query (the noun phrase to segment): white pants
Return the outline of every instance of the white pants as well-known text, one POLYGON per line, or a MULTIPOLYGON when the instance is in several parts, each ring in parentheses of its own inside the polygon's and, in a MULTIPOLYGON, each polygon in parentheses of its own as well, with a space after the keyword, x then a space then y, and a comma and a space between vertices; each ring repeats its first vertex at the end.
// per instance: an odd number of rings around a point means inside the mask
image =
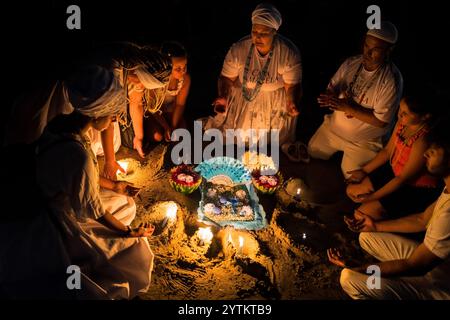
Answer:
MULTIPOLYGON (((387 300, 406 299, 450 299, 450 292, 436 287, 426 276, 416 277, 381 278, 381 289, 372 289, 368 287, 367 282, 369 275, 361 273, 348 269, 343 269, 341 275, 340 282, 343 289, 352 299, 383 299, 387 300)), ((381 261, 387 261, 403 259, 407 259, 413 252, 419 244, 418 242, 401 236, 390 233, 379 233, 372 232, 368 233, 361 233, 359 239, 360 244, 363 249, 376 258, 381 261)))
POLYGON ((359 169, 374 158, 382 148, 381 142, 367 141, 349 141, 335 134, 332 130, 327 117, 321 126, 309 141, 308 152, 311 157, 324 160, 328 160, 332 155, 339 151, 343 151, 344 153, 341 165, 342 172, 347 179, 350 175, 346 172, 359 169))
POLYGON ((134 200, 130 197, 123 195, 117 193, 111 190, 101 188, 100 195, 101 200, 106 211, 110 212, 113 216, 127 226, 131 224, 134 219, 136 215, 136 206, 134 200))

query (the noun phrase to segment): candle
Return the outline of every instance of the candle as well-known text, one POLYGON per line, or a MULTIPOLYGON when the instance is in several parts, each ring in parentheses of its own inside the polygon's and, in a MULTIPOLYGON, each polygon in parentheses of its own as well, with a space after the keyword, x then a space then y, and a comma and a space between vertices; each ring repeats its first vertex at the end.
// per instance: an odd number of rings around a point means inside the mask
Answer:
POLYGON ((302 239, 305 240, 306 240, 306 236, 307 238, 306 233, 303 233, 302 235, 302 239))
POLYGON ((241 255, 242 255, 243 251, 244 239, 242 236, 239 236, 239 243, 238 254, 241 255))
MULTIPOLYGON (((127 171, 129 163, 128 161, 117 161, 120 166, 121 167, 123 168, 125 172, 124 174, 126 175, 127 173, 127 171)), ((123 173, 119 170, 117 170, 116 174, 120 174, 123 173)))
POLYGON ((213 237, 210 227, 202 228, 201 226, 198 231, 199 245, 202 246, 210 243, 213 237))
POLYGON ((175 221, 177 214, 178 207, 177 206, 174 202, 169 202, 167 205, 166 211, 166 215, 163 221, 161 228, 164 229, 167 224, 169 221, 171 222, 175 221))
POLYGON ((301 188, 297 188, 297 190, 296 194, 294 198, 296 199, 294 200, 300 201, 301 199, 301 195, 300 197, 301 192, 301 188))

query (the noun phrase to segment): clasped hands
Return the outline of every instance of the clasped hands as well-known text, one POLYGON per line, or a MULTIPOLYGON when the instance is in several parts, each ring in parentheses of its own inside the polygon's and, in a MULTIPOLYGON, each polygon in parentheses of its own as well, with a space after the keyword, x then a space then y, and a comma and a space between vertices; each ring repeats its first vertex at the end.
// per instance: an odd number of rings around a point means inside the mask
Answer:
POLYGON ((334 94, 332 93, 323 93, 325 94, 320 94, 317 100, 320 107, 326 107, 331 109, 331 110, 344 112, 348 118, 352 118, 353 116, 352 114, 354 110, 351 99, 347 97, 340 98, 334 94))

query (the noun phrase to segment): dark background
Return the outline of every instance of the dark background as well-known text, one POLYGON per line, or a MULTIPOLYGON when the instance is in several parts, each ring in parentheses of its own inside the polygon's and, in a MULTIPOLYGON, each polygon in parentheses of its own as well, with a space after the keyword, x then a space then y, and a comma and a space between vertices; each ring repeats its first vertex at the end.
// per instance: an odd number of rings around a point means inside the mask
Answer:
MULTIPOLYGON (((58 1, 54 0, 35 3, 19 1, 10 4, 1 10, 3 63, 2 67, 4 84, 2 107, 6 113, 17 95, 30 89, 34 89, 61 78, 77 65, 78 61, 89 54, 94 47, 109 41, 134 41, 141 44, 154 44, 166 40, 178 40, 185 45, 189 53, 189 70, 193 80, 186 113, 192 118, 211 114, 211 103, 216 93, 216 83, 224 57, 230 45, 249 33, 251 26, 251 12, 260 1, 184 1, 180 0, 107 2, 103 1, 58 1), (66 29, 67 8, 72 3, 81 7, 81 30, 70 30, 66 29)), ((446 95, 449 82, 448 25, 448 12, 443 1, 345 1, 315 0, 303 1, 287 0, 283 1, 267 1, 276 5, 284 19, 279 32, 292 40, 300 49, 303 61, 304 95, 298 133, 300 137, 309 137, 321 122, 322 114, 315 103, 315 98, 326 86, 330 78, 344 59, 360 52, 363 35, 366 31, 367 7, 373 3, 381 7, 382 19, 393 21, 399 29, 399 40, 393 58, 403 75, 406 85, 411 81, 429 83, 446 95)), ((443 104, 442 108, 449 108, 448 104, 443 104)))

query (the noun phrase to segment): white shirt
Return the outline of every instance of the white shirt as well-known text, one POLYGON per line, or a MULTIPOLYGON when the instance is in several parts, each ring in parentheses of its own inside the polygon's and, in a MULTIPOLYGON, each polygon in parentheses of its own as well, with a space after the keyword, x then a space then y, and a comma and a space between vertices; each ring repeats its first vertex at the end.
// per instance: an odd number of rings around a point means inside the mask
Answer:
POLYGON ((444 191, 438 199, 434 209, 433 214, 425 235, 424 244, 433 254, 444 260, 444 262, 436 267, 425 276, 438 287, 444 287, 450 290, 450 194, 444 191))
MULTIPOLYGON (((284 84, 296 84, 301 82, 302 73, 301 60, 300 54, 298 48, 289 40, 281 35, 277 35, 274 40, 273 55, 270 62, 266 78, 261 87, 261 91, 273 91, 284 86, 284 84)), ((247 36, 232 45, 225 58, 221 74, 226 77, 231 78, 239 77, 241 83, 243 83, 243 77, 247 58, 252 42, 251 36, 247 36)), ((249 75, 247 81, 247 87, 251 89, 255 88, 259 73, 263 68, 267 60, 269 55, 262 57, 259 53, 255 47, 249 67, 249 75)))
MULTIPOLYGON (((393 63, 388 63, 380 69, 375 71, 369 72, 362 67, 360 73, 353 86, 352 95, 354 101, 364 107, 373 110, 374 116, 383 122, 391 124, 397 111, 402 94, 403 84, 403 80, 401 74, 397 68, 393 63)), ((330 117, 330 121, 331 127, 334 133, 343 138, 352 141, 378 141, 382 136, 388 132, 389 126, 383 128, 379 128, 354 118, 347 118, 344 112, 335 111, 330 117)), ((362 62, 362 54, 346 60, 340 67, 329 83, 328 89, 338 95, 342 95, 346 92, 350 85, 362 62)))

